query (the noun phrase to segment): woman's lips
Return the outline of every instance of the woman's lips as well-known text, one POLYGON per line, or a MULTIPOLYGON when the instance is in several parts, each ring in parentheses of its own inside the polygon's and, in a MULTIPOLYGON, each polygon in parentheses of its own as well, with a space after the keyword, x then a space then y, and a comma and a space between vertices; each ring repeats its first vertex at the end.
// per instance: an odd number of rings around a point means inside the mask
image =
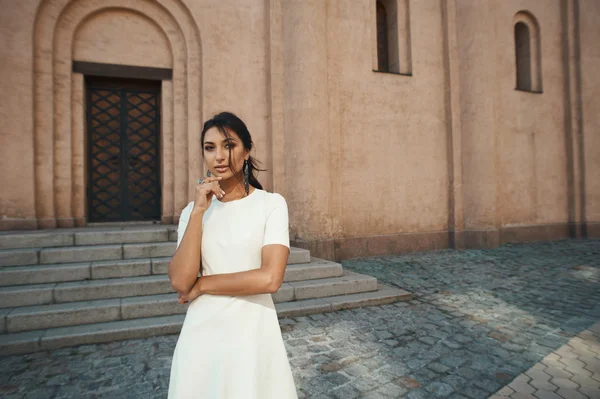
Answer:
POLYGON ((228 169, 228 167, 226 166, 222 167, 215 167, 215 170, 221 173, 226 172, 228 169))

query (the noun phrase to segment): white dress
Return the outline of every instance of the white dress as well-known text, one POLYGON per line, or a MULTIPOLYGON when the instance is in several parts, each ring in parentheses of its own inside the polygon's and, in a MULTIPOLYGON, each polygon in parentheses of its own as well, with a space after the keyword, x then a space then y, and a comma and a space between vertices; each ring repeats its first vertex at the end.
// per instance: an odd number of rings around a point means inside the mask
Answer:
MULTIPOLYGON (((174 353, 171 367, 168 399, 200 398, 205 399, 278 399, 298 398, 273 301, 269 293, 247 296, 231 296, 201 295, 190 303, 174 353)), ((261 264, 261 250, 264 245, 279 244, 289 247, 288 212, 286 201, 281 195, 256 189, 246 197, 235 201, 222 203, 214 197, 210 206, 203 216, 202 255, 202 275, 240 272, 259 268, 261 264)), ((183 236, 193 207, 193 201, 182 212, 178 228, 178 246, 183 236)))

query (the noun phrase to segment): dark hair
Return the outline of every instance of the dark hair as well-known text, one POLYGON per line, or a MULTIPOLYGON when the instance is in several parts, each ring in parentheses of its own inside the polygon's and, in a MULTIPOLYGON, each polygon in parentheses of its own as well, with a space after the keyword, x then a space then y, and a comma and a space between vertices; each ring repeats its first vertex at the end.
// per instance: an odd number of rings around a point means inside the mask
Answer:
MULTIPOLYGON (((205 122, 201 134, 201 145, 203 146, 205 139, 205 135, 208 130, 215 127, 227 138, 231 138, 227 131, 228 129, 235 132, 239 137, 241 139, 244 146, 248 151, 252 150, 253 144, 249 130, 243 121, 233 113, 227 112, 221 112, 205 122)), ((257 163, 261 163, 251 156, 248 158, 249 176, 249 184, 259 189, 263 189, 262 185, 259 182, 254 174, 254 170, 261 171, 265 170, 257 168, 257 163)), ((235 173, 230 163, 230 169, 235 173)), ((231 149, 229 149, 230 155, 231 160, 231 149)))

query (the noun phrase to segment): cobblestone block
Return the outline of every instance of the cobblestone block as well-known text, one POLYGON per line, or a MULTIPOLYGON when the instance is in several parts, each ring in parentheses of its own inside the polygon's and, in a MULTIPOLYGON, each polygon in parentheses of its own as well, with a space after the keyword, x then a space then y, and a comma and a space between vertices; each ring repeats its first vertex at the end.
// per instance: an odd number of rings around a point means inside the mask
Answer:
MULTIPOLYGON (((553 377, 560 378, 570 378, 574 375, 564 370, 565 365, 561 364, 560 362, 556 361, 556 362, 552 364, 560 364, 561 366, 560 368, 553 365, 546 368, 545 372, 553 377)), ((546 361, 543 363, 547 365, 546 361)))
POLYGON ((600 389, 596 388, 584 387, 582 386, 577 390, 581 393, 591 399, 594 398, 600 398, 600 389))
POLYGON ((553 378, 549 381, 558 388, 575 389, 576 389, 580 386, 574 382, 566 378, 553 378))
POLYGON ((561 388, 556 393, 560 396, 565 399, 588 399, 585 395, 573 389, 561 388))
POLYGON ((537 378, 533 378, 530 382, 529 384, 535 388, 539 390, 557 391, 557 387, 549 381, 537 378))
POLYGON ((552 391, 543 390, 540 390, 536 391, 535 396, 539 399, 563 399, 563 398, 552 391))
POLYGON ((526 394, 531 394, 536 391, 536 388, 529 384, 529 381, 531 381, 528 377, 524 376, 522 377, 518 377, 511 383, 508 386, 512 389, 517 393, 526 394))
POLYGON ((353 399, 357 398, 361 395, 360 392, 349 385, 344 385, 344 386, 337 388, 332 391, 332 394, 335 399, 353 399))

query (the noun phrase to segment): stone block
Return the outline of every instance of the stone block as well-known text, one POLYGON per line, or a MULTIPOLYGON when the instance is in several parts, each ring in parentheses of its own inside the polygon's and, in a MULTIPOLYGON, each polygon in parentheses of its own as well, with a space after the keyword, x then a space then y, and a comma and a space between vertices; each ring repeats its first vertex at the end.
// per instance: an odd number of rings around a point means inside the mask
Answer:
POLYGON ((311 259, 310 258, 310 252, 309 250, 293 247, 290 248, 290 253, 289 255, 287 264, 295 264, 310 263, 311 259))
POLYGON ((51 232, 33 232, 11 233, 6 233, 0 234, 0 249, 38 248, 49 247, 60 247, 73 245, 73 233, 69 232, 63 232, 53 231, 51 232))
POLYGON ((34 352, 40 350, 40 340, 45 331, 31 331, 12 334, 4 334, 0 335, 0 356, 4 356, 34 352))
POLYGON ((0 287, 0 308, 5 308, 25 306, 48 304, 52 303, 53 299, 53 290, 56 284, 53 283, 49 284, 42 284, 19 286, 0 287))
POLYGON ((167 276, 161 275, 156 276, 129 277, 125 278, 104 280, 95 280, 67 283, 61 283, 57 284, 54 290, 54 298, 56 303, 96 300, 101 299, 122 298, 126 297, 148 295, 168 293, 173 291, 167 276))
POLYGON ((151 264, 152 274, 167 274, 168 272, 168 266, 172 258, 173 257, 163 257, 159 258, 152 258, 151 260, 151 264))
POLYGON ((12 266, 29 265, 33 265, 38 263, 38 257, 39 249, 6 249, 4 250, 0 250, 0 266, 12 266))
POLYGON ((176 248, 176 243, 172 242, 162 242, 160 243, 127 244, 123 245, 123 259, 158 257, 172 257, 176 248))
POLYGON ((133 260, 122 260, 100 261, 91 262, 91 279, 102 279, 117 278, 150 275, 151 273, 151 263, 150 259, 137 259, 133 260))
POLYGON ((177 229, 175 228, 173 229, 169 229, 169 241, 174 241, 175 243, 178 239, 178 236, 177 229))
POLYGON ((88 231, 75 233, 75 245, 100 245, 113 244, 136 243, 162 242, 168 240, 168 232, 166 228, 140 228, 138 229, 108 230, 106 231, 88 231))
POLYGON ((327 302, 331 303, 332 311, 368 306, 372 306, 393 303, 399 301, 408 301, 412 299, 412 295, 404 290, 389 287, 379 284, 377 291, 330 297, 325 299, 327 302))
POLYGON ((565 399, 588 399, 588 397, 574 389, 568 388, 560 388, 556 393, 561 397, 565 399))
POLYGON ((343 275, 342 264, 319 260, 312 259, 311 263, 305 264, 291 264, 287 266, 284 278, 284 281, 288 282, 326 278, 338 277, 343 275))
POLYGON ((151 318, 129 320, 70 327, 65 327, 48 330, 41 339, 40 346, 41 350, 55 349, 59 348, 79 345, 92 344, 122 340, 142 338, 159 335, 175 334, 180 332, 185 316, 184 314, 151 318))
POLYGON ((26 266, 22 266, 6 267, 0 270, 0 286, 35 284, 70 281, 84 280, 90 278, 90 263, 77 263, 73 264, 40 265, 26 266))
POLYGON ((300 301, 295 301, 279 303, 276 304, 276 309, 278 317, 294 317, 327 312, 331 312, 331 304, 322 299, 318 298, 316 299, 312 299, 300 301))
POLYGON ((4 309, 0 309, 0 334, 5 334, 6 332, 6 318, 9 313, 14 309, 12 308, 6 308, 4 309))
POLYGON ((276 293, 272 294, 272 296, 274 303, 278 303, 292 301, 294 300, 294 289, 291 285, 287 283, 283 283, 279 289, 276 293))
POLYGON ((294 295, 296 300, 352 294, 369 291, 376 291, 378 286, 376 278, 370 276, 362 275, 357 273, 345 272, 344 276, 340 277, 288 283, 294 287, 295 291, 294 295))
POLYGON ((24 307, 15 309, 7 318, 7 328, 10 333, 32 330, 87 324, 119 320, 120 314, 120 299, 57 304, 49 305, 24 307))
POLYGON ((104 260, 122 259, 122 250, 121 245, 95 245, 91 246, 71 247, 42 249, 40 253, 40 263, 44 264, 55 263, 63 263, 86 262, 104 260))
POLYGON ((178 296, 175 292, 171 294, 168 294, 122 298, 121 309, 122 319, 132 319, 179 314, 186 313, 189 304, 184 305, 179 304, 177 300, 178 296))

